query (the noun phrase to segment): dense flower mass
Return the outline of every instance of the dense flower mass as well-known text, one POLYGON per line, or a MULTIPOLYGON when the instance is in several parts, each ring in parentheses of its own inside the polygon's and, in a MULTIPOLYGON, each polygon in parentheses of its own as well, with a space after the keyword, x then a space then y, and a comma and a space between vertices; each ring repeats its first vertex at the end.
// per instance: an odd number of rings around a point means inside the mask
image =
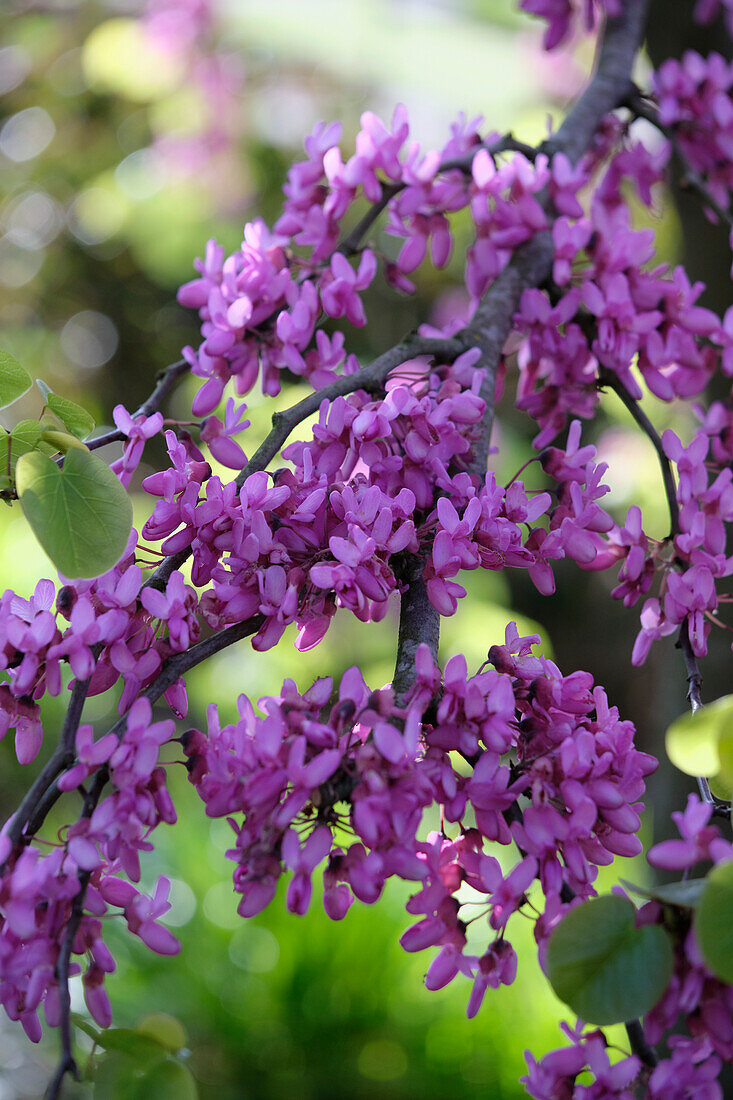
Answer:
MULTIPOLYGON (((105 916, 116 913, 153 952, 174 954, 179 945, 163 921, 170 904, 164 877, 149 897, 137 888, 155 828, 176 822, 165 765, 182 761, 209 817, 228 819, 239 913, 245 919, 265 909, 286 877, 285 905, 297 916, 308 911, 317 872, 328 917, 343 920, 354 900, 374 904, 392 876, 414 883, 402 945, 408 951, 434 950, 424 981, 437 991, 460 975, 470 980, 467 1015, 476 1015, 488 990, 513 981, 520 964, 509 936, 518 913, 533 920, 541 964, 546 968, 550 936, 568 914, 596 894, 598 868, 643 851, 638 835, 646 782, 657 762, 634 744, 634 731, 588 672, 563 673, 511 624, 475 674, 460 655, 437 664, 438 621, 459 609, 462 571, 521 569, 545 597, 555 592, 554 564, 567 558, 586 571, 620 567, 613 595, 629 608, 644 600, 631 663, 642 664, 655 641, 675 632, 687 658, 692 694, 733 566, 725 534, 733 516, 733 417, 731 397, 693 406, 700 427, 657 432, 645 411, 655 404, 700 400, 713 375, 733 375, 733 311, 721 318, 699 303, 704 287, 656 259, 654 230, 635 226, 628 198, 648 209, 664 180, 673 147, 700 176, 714 215, 729 209, 732 78, 723 58, 689 54, 661 66, 653 82, 659 145, 642 145, 630 110, 628 65, 580 153, 559 132, 534 150, 460 116, 440 149, 422 151, 400 106, 389 123, 366 111, 352 153, 342 150, 339 125, 318 124, 286 178, 282 211, 273 228, 255 219, 232 255, 212 239, 178 298, 201 319, 201 344, 183 355, 198 384, 190 421, 165 420, 151 400, 135 413, 118 404, 113 414, 123 454, 111 467, 125 488, 133 482, 149 441, 163 434, 168 462, 141 482, 153 509, 113 569, 93 579, 41 580, 27 600, 8 590, 0 596, 0 738, 13 728, 18 762, 31 765, 44 743, 42 698, 71 692, 57 747, 0 838, 0 1002, 35 1041, 40 1037, 39 1007, 63 1031, 69 977, 81 972, 89 1012, 103 1028, 112 1019, 103 979, 116 965, 102 937, 105 916), (368 623, 401 608, 402 628, 414 601, 422 618, 401 630, 394 686, 370 689, 357 666, 302 693, 287 679, 278 698, 238 698, 238 720, 223 725, 212 702, 204 729, 177 730, 188 709, 184 673, 226 645, 248 636, 255 651, 269 650, 294 625, 300 651, 317 646, 341 608, 368 623), (671 523, 667 538, 653 539, 636 504, 621 522, 607 510, 606 465, 581 434, 611 389, 656 448, 671 523), (353 330, 368 324, 375 280, 410 294, 426 266, 448 266, 464 241, 465 315, 420 330, 367 366, 350 350, 353 330), (537 422, 536 455, 507 483, 486 465, 495 403, 516 365, 516 407, 537 422), (253 446, 243 397, 256 386, 271 397, 295 378, 309 391, 253 446), (106 733, 81 720, 85 698, 119 688, 118 721, 106 733), (53 840, 39 834, 51 805, 83 802, 53 840), (429 808, 439 808, 440 829, 424 828, 429 808), (152 710, 162 696, 172 717, 152 710), (381 216, 384 232, 364 241, 381 216), (288 438, 311 415, 310 429, 288 438)), ((703 960, 689 908, 651 901, 635 911, 636 927, 655 926, 674 946, 673 978, 637 1030, 630 1054, 614 1056, 601 1030, 565 1029, 571 1045, 528 1063, 527 1092, 536 1097, 720 1096, 718 1070, 733 1057, 732 990, 703 960), (646 1048, 662 1042, 668 1055, 661 1061, 646 1048)), ((723 807, 693 798, 676 820, 682 839, 659 843, 648 854, 652 866, 680 872, 733 860, 733 849, 711 817, 723 807)), ((575 17, 623 28, 623 0, 522 0, 521 8, 548 21, 547 49, 569 37, 575 17)), ((150 7, 149 29, 188 57, 209 5, 189 3, 179 24, 169 0, 150 7)), ((696 18, 711 20, 721 5, 699 0, 696 18)))
POLYGON ((241 896, 239 914, 250 917, 271 902, 284 869, 294 872, 287 891, 287 908, 302 915, 311 900, 311 874, 322 865, 325 909, 333 919, 342 919, 354 899, 376 902, 390 875, 416 882, 420 888, 407 905, 409 913, 420 918, 400 941, 408 952, 439 946, 426 978, 427 987, 438 990, 460 972, 474 979, 468 1012, 474 1016, 488 987, 513 981, 517 961, 506 935, 507 924, 537 878, 546 903, 536 927, 540 949, 572 899, 592 896, 598 866, 642 851, 637 835, 645 779, 657 762, 633 747, 633 731, 586 672, 563 677, 553 663, 530 652, 539 637, 520 638, 510 623, 505 644, 489 650, 490 669, 471 676, 462 657, 452 658, 441 675, 426 646, 417 651, 415 685, 401 707, 390 689, 370 691, 356 667, 345 674, 335 695, 330 680, 317 681, 302 697, 288 680, 279 699, 259 700, 264 717, 258 717, 246 695, 239 698, 239 721, 222 727, 214 705, 209 710, 208 736, 191 729, 184 740, 190 775, 211 816, 227 818, 234 832, 234 887, 241 896), (480 900, 496 937, 476 956, 467 948, 467 914, 480 900), (436 802, 443 806, 444 830, 420 839, 422 811, 436 802), (490 852, 490 844, 516 845, 520 856, 508 871, 490 852), (471 764, 469 777, 458 760, 471 764))

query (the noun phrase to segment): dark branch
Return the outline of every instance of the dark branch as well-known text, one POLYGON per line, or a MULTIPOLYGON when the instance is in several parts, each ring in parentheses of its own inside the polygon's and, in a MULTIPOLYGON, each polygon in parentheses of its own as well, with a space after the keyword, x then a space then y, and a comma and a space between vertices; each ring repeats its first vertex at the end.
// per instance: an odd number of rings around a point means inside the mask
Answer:
POLYGON ((59 990, 59 1008, 60 1016, 59 1025, 61 1044, 61 1058, 46 1093, 46 1100, 56 1100, 60 1096, 63 1080, 67 1073, 72 1074, 75 1079, 79 1080, 79 1072, 73 1055, 71 1017, 71 1004, 69 986, 69 970, 73 946, 83 915, 84 900, 91 873, 87 871, 79 873, 79 890, 74 900, 70 917, 55 969, 59 990))
MULTIPOLYGON (((688 691, 687 696, 693 715, 703 707, 701 692, 702 678, 692 646, 689 635, 688 621, 686 617, 681 625, 676 645, 682 652, 687 672, 688 691)), ((706 777, 698 776, 697 780, 700 797, 704 802, 713 806, 713 812, 715 816, 730 818, 731 814, 731 804, 716 798, 706 777)))
MULTIPOLYGON (((7 835, 15 848, 22 836, 24 829, 41 798, 60 774, 73 763, 76 734, 89 687, 89 679, 75 683, 65 717, 57 747, 25 795, 7 831, 7 835)), ((95 658, 99 655, 100 646, 96 646, 95 658)))
POLYGON ((691 166, 680 143, 675 129, 660 122, 657 108, 642 96, 638 89, 634 88, 624 104, 636 118, 645 119, 667 138, 670 143, 676 161, 681 171, 680 186, 695 192, 702 201, 704 206, 714 213, 716 217, 733 230, 733 213, 721 206, 705 183, 703 176, 691 166))
POLYGON ((645 28, 648 0, 627 0, 618 17, 608 19, 598 56, 596 71, 587 89, 569 112, 551 144, 554 151, 563 151, 573 163, 577 162, 590 147, 603 117, 624 103, 633 89, 632 76, 635 59, 640 48, 645 28))
POLYGON ((419 554, 406 556, 401 578, 407 587, 401 596, 396 662, 392 685, 398 705, 402 705, 415 679, 415 656, 420 644, 427 644, 434 660, 437 660, 440 624, 440 615, 430 602, 423 574, 430 549, 419 554))
MULTIPOLYGON (((155 388, 149 396, 132 415, 133 419, 139 416, 149 417, 158 410, 164 401, 185 374, 190 371, 190 365, 184 360, 180 360, 167 367, 159 374, 155 388)), ((117 429, 113 429, 105 433, 85 442, 89 450, 94 450, 114 442, 122 441, 127 437, 117 429)))
POLYGON ((285 411, 273 414, 273 427, 269 434, 237 477, 237 484, 239 488, 252 473, 266 469, 296 426, 319 410, 324 401, 331 402, 336 398, 361 390, 371 393, 377 393, 381 391, 390 372, 408 360, 419 355, 428 355, 440 361, 453 361, 464 349, 464 343, 458 338, 436 339, 411 335, 354 374, 341 377, 329 385, 315 392, 285 411))
POLYGON ((651 1069, 657 1065, 659 1060, 656 1052, 652 1046, 648 1043, 645 1037, 643 1027, 639 1019, 626 1022, 625 1027, 630 1044, 632 1053, 636 1055, 644 1065, 651 1069))
POLYGON ((634 399, 618 376, 601 368, 599 375, 599 381, 602 386, 606 386, 616 393, 635 421, 650 440, 657 454, 660 465, 665 494, 670 516, 670 532, 668 538, 672 539, 680 532, 679 519, 679 511, 674 476, 670 462, 664 450, 661 438, 639 403, 634 399))
MULTIPOLYGON (((407 184, 403 182, 382 184, 382 193, 379 199, 371 205, 365 214, 338 246, 337 250, 349 256, 358 252, 363 238, 394 197, 404 190, 407 184)), ((465 155, 442 162, 439 168, 439 173, 446 173, 452 171, 471 172, 474 157, 482 149, 487 149, 492 156, 509 151, 520 152, 532 161, 539 151, 534 147, 516 140, 512 134, 507 134, 496 141, 478 143, 465 155)))
MULTIPOLYGON (((480 440, 475 446, 470 472, 482 481, 486 468, 494 417, 494 399, 497 373, 506 340, 523 291, 544 284, 551 273, 554 253, 550 231, 546 230, 518 249, 507 266, 490 286, 469 325, 457 335, 467 347, 480 347, 481 355, 477 365, 485 371, 480 393, 486 404, 480 440)), ((566 118, 556 136, 543 147, 550 153, 564 152, 572 163, 577 162, 588 149, 605 115, 623 103, 630 93, 632 67, 642 40, 647 0, 628 0, 618 18, 608 20, 595 74, 588 87, 566 118)), ((414 654, 421 641, 427 643, 436 658, 439 636, 439 615, 429 602, 422 572, 429 548, 406 568, 406 575, 413 578, 407 592, 402 597, 394 684, 397 698, 404 698, 414 678, 414 654)), ((549 196, 544 196, 545 210, 551 211, 549 196)))

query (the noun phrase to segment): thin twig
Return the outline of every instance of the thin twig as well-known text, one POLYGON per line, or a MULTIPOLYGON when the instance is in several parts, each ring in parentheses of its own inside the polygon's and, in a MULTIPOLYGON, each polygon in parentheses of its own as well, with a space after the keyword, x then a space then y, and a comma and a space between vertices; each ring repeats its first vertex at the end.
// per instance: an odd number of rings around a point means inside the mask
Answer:
MULTIPOLYGON (((39 800, 60 774, 73 763, 75 739, 89 687, 90 679, 83 681, 76 681, 65 716, 57 747, 25 795, 8 828, 7 835, 14 847, 18 844, 23 834, 24 829, 34 811, 39 800)), ((96 660, 102 646, 97 645, 92 652, 96 660)), ((4 869, 4 863, 0 868, 0 875, 4 869)))
POLYGON ((733 230, 733 215, 731 211, 721 206, 707 186, 702 175, 691 166, 682 147, 675 127, 661 123, 657 109, 653 104, 643 97, 638 88, 634 87, 625 104, 635 117, 646 120, 668 139, 675 157, 682 171, 680 186, 696 192, 706 207, 712 211, 720 221, 733 230))
POLYGON ((437 338, 423 337, 413 334, 382 354, 369 364, 353 374, 340 377, 332 383, 308 396, 287 410, 274 413, 272 419, 273 427, 266 438, 237 477, 237 487, 240 488, 251 474, 265 469, 273 459, 296 426, 319 410, 324 403, 360 390, 372 393, 380 392, 390 372, 410 359, 423 355, 445 362, 453 361, 466 348, 465 342, 459 338, 437 338))
MULTIPOLYGON (((516 140, 510 132, 493 142, 480 142, 475 145, 463 156, 451 158, 441 163, 437 174, 443 174, 453 171, 460 171, 466 174, 471 173, 474 158, 479 151, 485 148, 492 156, 511 151, 518 152, 533 161, 540 150, 535 147, 516 140)), ((405 181, 380 184, 382 192, 379 199, 372 203, 364 215, 337 247, 338 251, 349 257, 358 252, 363 238, 391 201, 409 185, 405 181)))
MULTIPOLYGON (((190 371, 190 365, 182 359, 165 368, 158 376, 156 385, 149 397, 144 401, 132 415, 133 420, 140 416, 148 417, 158 410, 166 398, 184 375, 190 371)), ((95 450, 111 443, 122 441, 128 437, 118 429, 112 429, 107 432, 84 442, 89 450, 95 450)))
POLYGON ((658 1064, 659 1059, 657 1054, 653 1047, 649 1044, 645 1037, 643 1027, 639 1019, 625 1022, 625 1027, 630 1044, 632 1053, 636 1055, 645 1066, 652 1069, 658 1064))
MULTIPOLYGON (((671 464, 664 451, 662 441, 652 423, 618 377, 603 369, 599 375, 599 381, 615 391, 636 422, 647 436, 654 447, 659 459, 666 498, 670 515, 670 541, 680 532, 679 509, 671 464)), ((688 691, 687 695, 693 715, 702 707, 701 690, 702 680, 689 636, 689 625, 687 615, 681 624, 676 646, 682 650, 687 670, 688 691)), ((713 795, 707 777, 697 776, 699 793, 703 801, 713 806, 715 815, 730 817, 730 805, 720 801, 713 795)), ((685 563, 678 563, 682 568, 685 563)))
MULTIPOLYGON (((705 706, 702 701, 701 691, 702 679, 689 635, 688 620, 686 616, 681 625, 676 645, 682 652, 687 672, 688 691, 687 696, 692 714, 696 713, 705 706)), ((702 776, 697 776, 698 788, 702 801, 712 806, 714 815, 730 819, 731 815, 731 805, 717 798, 712 792, 708 779, 702 776)))
POLYGON ((73 1055, 71 1017, 71 1004, 69 986, 69 969, 74 942, 83 916, 84 901, 91 874, 88 870, 79 873, 79 890, 73 901, 71 913, 59 954, 55 969, 55 973, 58 984, 59 1006, 59 1026, 61 1045, 61 1058, 46 1093, 46 1100, 56 1100, 60 1097, 63 1080, 67 1073, 72 1074, 75 1079, 79 1079, 78 1067, 73 1055))
POLYGON ((671 464, 664 450, 662 441, 656 429, 638 402, 631 394, 618 376, 602 368, 599 372, 599 384, 611 389, 616 393, 635 421, 650 440, 657 454, 661 470, 662 478, 670 516, 670 532, 667 539, 671 540, 680 533, 679 510, 676 486, 671 464))

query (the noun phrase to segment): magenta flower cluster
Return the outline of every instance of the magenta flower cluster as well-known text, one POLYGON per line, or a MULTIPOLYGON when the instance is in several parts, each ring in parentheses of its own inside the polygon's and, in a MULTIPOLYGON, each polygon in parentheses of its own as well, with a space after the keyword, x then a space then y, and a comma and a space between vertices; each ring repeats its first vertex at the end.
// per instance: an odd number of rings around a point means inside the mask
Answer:
MULTIPOLYGON (((94 742, 91 726, 80 726, 76 739, 77 763, 58 780, 61 791, 73 790, 104 767, 113 791, 67 830, 63 843, 45 852, 26 846, 10 865, 12 846, 5 834, 0 839, 4 871, 0 888, 0 1001, 11 1019, 20 1021, 33 1042, 41 1039, 40 1006, 51 1026, 59 1025, 58 957, 68 933, 81 878, 85 885, 84 908, 79 916, 71 953, 86 962, 82 976, 85 999, 92 1017, 104 1028, 111 1023, 111 1007, 103 985, 105 976, 115 970, 115 962, 103 939, 103 918, 118 912, 132 932, 152 950, 165 955, 176 954, 181 946, 160 920, 169 909, 167 879, 161 878, 151 898, 132 885, 140 880, 139 853, 153 850, 148 836, 160 822, 175 823, 176 814, 166 786, 165 769, 157 764, 160 747, 174 736, 174 721, 152 722, 150 702, 140 697, 131 708, 120 740, 111 733, 94 742)), ((71 963, 70 975, 83 971, 80 962, 71 963)))
POLYGON ((537 878, 546 903, 536 926, 540 949, 569 904, 566 897, 591 897, 598 866, 642 851, 637 835, 645 778, 657 765, 653 758, 633 748, 633 726, 621 719, 587 673, 562 676, 554 663, 530 653, 539 637, 520 638, 510 623, 506 643, 490 650, 491 669, 469 676, 464 657, 451 658, 442 675, 424 646, 417 652, 415 685, 401 707, 389 688, 371 692, 356 667, 344 674, 335 697, 330 679, 318 681, 302 697, 288 680, 279 699, 259 700, 264 717, 258 717, 246 695, 239 698, 239 721, 222 727, 215 706, 208 708, 208 736, 191 729, 184 740, 190 777, 212 817, 226 817, 233 829, 234 883, 243 917, 258 913, 272 900, 284 869, 292 871, 286 902, 292 913, 305 913, 311 898, 311 875, 322 866, 326 912, 341 920, 354 900, 375 903, 391 875, 419 884, 406 909, 418 919, 400 941, 407 951, 440 948, 427 972, 427 988, 439 989, 461 972, 474 980, 468 1013, 474 1016, 488 987, 513 981, 517 959, 506 936, 507 925, 537 878), (496 936, 476 954, 467 939, 467 913, 481 903, 496 936), (443 807, 444 831, 419 839, 422 812, 435 802, 443 807), (492 843, 518 846, 520 859, 506 871, 486 848, 492 843), (471 775, 456 765, 458 756, 471 765, 471 775), (523 812, 517 807, 520 794, 528 801, 523 812))

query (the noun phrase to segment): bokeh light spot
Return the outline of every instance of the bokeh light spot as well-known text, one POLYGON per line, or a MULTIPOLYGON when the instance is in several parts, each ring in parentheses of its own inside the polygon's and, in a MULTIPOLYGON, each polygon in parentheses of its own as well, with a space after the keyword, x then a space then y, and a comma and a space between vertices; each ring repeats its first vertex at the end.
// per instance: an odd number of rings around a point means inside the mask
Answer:
POLYGON ((240 928, 242 924, 242 919, 237 912, 239 897, 235 892, 230 878, 213 884, 209 889, 204 897, 203 908, 204 914, 211 923, 219 927, 232 930, 240 928))
POLYGON ((232 937, 229 946, 229 956, 234 965, 252 973, 264 973, 273 969, 278 962, 280 951, 278 940, 268 929, 252 924, 242 924, 232 937))
POLYGON ((74 236, 83 243, 90 245, 98 244, 110 238, 122 228, 129 205, 116 187, 93 186, 84 190, 78 195, 69 212, 69 221, 74 236))
POLYGON ((29 251, 13 242, 10 237, 6 236, 0 240, 0 283, 9 288, 18 288, 27 284, 38 274, 44 259, 44 254, 42 250, 29 251))
POLYGON ((29 73, 31 62, 27 51, 16 45, 10 45, 0 49, 0 95, 8 93, 20 85, 29 73))
POLYGON ((0 152, 13 161, 22 162, 32 159, 45 150, 55 135, 55 125, 47 111, 37 106, 32 106, 16 113, 8 118, 0 130, 0 152))
POLYGON ((10 241, 22 248, 33 250, 42 248, 51 243, 58 234, 62 225, 62 219, 58 204, 43 190, 28 190, 16 197, 5 212, 4 220, 7 228, 7 236, 10 241))
POLYGON ((83 369, 92 370, 99 368, 113 356, 119 343, 117 328, 108 316, 93 310, 83 310, 71 317, 63 327, 60 338, 62 349, 66 355, 74 364, 83 369))
POLYGON ((408 1066, 408 1061, 406 1053, 401 1045, 391 1040, 381 1039, 368 1042, 362 1048, 358 1057, 358 1069, 363 1076, 376 1081, 387 1081, 394 1080, 404 1075, 408 1066))
POLYGON ((97 26, 88 37, 83 48, 82 63, 88 85, 96 90, 114 93, 139 102, 153 100, 173 90, 183 76, 180 61, 170 52, 157 48, 146 34, 144 26, 133 19, 113 18, 97 26))
POLYGON ((195 895, 190 886, 183 880, 172 878, 170 884, 169 901, 172 907, 161 919, 164 924, 174 927, 180 927, 188 923, 195 914, 197 903, 195 895))

